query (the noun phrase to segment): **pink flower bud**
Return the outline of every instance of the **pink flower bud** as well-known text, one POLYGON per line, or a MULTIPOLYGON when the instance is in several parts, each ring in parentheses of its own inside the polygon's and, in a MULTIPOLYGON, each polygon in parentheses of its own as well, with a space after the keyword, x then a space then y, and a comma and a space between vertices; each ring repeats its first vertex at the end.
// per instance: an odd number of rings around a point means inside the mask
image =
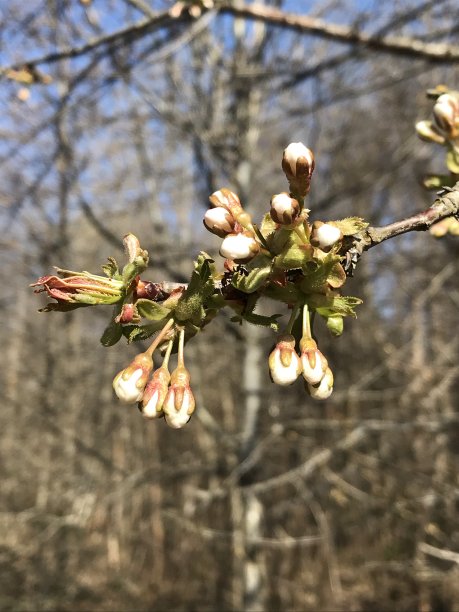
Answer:
POLYGON ((188 371, 182 366, 178 366, 171 375, 171 383, 164 401, 163 408, 165 419, 168 425, 174 428, 181 428, 190 420, 195 408, 195 400, 189 384, 190 378, 188 371))
POLYGON ((330 368, 327 368, 323 377, 319 384, 315 385, 307 384, 307 389, 312 398, 316 399, 321 400, 327 399, 332 394, 333 390, 333 383, 334 381, 333 374, 330 368))
POLYGON ((312 245, 318 247, 323 250, 327 250, 343 238, 343 234, 339 228, 330 223, 325 223, 317 221, 312 224, 312 231, 310 240, 312 245))
POLYGON ((324 376, 328 366, 328 362, 317 346, 316 342, 312 339, 303 339, 300 341, 301 353, 301 359, 303 376, 307 383, 314 385, 320 383, 324 376))
POLYGON ((163 416, 163 404, 167 394, 169 382, 171 377, 167 367, 160 367, 153 373, 153 377, 148 383, 145 389, 142 400, 139 405, 139 408, 145 418, 151 419, 163 416))
POLYGON ((113 380, 113 387, 116 394, 120 400, 126 403, 131 404, 138 402, 142 399, 146 383, 153 367, 153 362, 151 356, 146 353, 139 353, 128 367, 118 373, 113 380))
POLYGON ((225 258, 234 260, 237 263, 245 263, 249 261, 258 254, 260 247, 252 232, 246 231, 235 234, 230 234, 224 239, 220 248, 220 255, 225 258))
POLYGON ((222 238, 233 232, 235 224, 235 220, 230 212, 226 209, 222 207, 206 210, 204 218, 204 225, 210 232, 222 238))
POLYGON ((288 225, 292 224, 298 217, 300 212, 300 207, 298 201, 284 192, 273 196, 271 200, 271 206, 270 213, 271 217, 276 223, 288 225))
POLYGON ((301 361, 295 350, 295 339, 291 334, 286 334, 279 337, 278 341, 274 349, 271 353, 268 360, 271 379, 276 384, 284 386, 292 384, 298 377, 301 372, 301 361))

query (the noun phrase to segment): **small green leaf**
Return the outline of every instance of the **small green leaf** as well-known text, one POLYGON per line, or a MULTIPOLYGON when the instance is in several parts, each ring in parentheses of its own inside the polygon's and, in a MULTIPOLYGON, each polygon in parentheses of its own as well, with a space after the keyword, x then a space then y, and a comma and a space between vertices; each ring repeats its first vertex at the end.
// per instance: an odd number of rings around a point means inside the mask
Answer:
POLYGON ((318 294, 313 294, 307 298, 308 305, 322 316, 326 318, 336 315, 356 317, 355 308, 356 306, 362 304, 362 299, 350 296, 329 296, 318 294))
POLYGON ((135 304, 138 312, 140 316, 152 321, 159 321, 163 319, 169 315, 171 311, 167 308, 151 300, 141 298, 137 300, 135 304))
POLYGON ((271 217, 269 213, 268 213, 264 215, 264 216, 260 226, 260 231, 262 234, 264 238, 266 238, 276 230, 276 224, 271 217))
POLYGON ((343 332, 344 324, 343 320, 343 316, 339 315, 334 315, 327 318, 326 323, 329 330, 334 336, 340 336, 343 332))
POLYGON ((119 341, 122 336, 123 332, 122 325, 113 321, 111 322, 104 331, 100 339, 101 344, 106 347, 113 346, 119 341))
POLYGON ((361 231, 370 225, 363 218, 359 217, 349 217, 344 219, 332 222, 334 225, 339 228, 344 236, 351 236, 361 231))
POLYGON ((117 280, 121 279, 120 278, 120 274, 118 265, 116 261, 113 257, 108 257, 108 263, 103 265, 102 264, 102 269, 105 274, 110 278, 114 278, 117 280))
POLYGON ((133 325, 127 325, 123 326, 122 331, 123 335, 127 338, 129 343, 136 341, 145 340, 149 338, 159 331, 164 327, 165 323, 164 321, 157 321, 150 324, 145 325, 141 326, 133 325))
POLYGON ((246 270, 237 271, 233 276, 232 281, 232 285, 237 289, 248 294, 255 292, 264 284, 269 277, 271 272, 271 258, 264 255, 259 255, 246 265, 246 270))
POLYGON ((306 268, 303 268, 304 278, 300 285, 302 291, 307 294, 323 290, 330 275, 333 277, 333 270, 340 260, 339 256, 329 253, 324 257, 322 261, 317 261, 311 262, 306 268))

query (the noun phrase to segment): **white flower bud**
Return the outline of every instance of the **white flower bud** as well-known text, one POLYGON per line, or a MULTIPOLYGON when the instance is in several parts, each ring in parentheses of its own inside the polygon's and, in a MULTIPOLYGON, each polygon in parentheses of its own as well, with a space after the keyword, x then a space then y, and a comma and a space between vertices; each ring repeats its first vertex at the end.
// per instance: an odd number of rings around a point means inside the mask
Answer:
POLYGON ((304 341, 302 340, 300 344, 301 348, 301 358, 303 377, 309 384, 314 385, 318 384, 323 378, 328 367, 328 363, 325 357, 317 347, 317 345, 313 339, 307 339, 304 341))
POLYGON ((169 390, 163 405, 163 410, 165 414, 165 419, 168 425, 173 428, 180 428, 187 424, 190 419, 195 407, 195 402, 193 394, 189 387, 179 389, 176 385, 172 385, 169 390))
POLYGON ((433 113, 435 121, 440 129, 450 135, 454 132, 459 116, 459 103, 458 99, 449 93, 445 93, 438 98, 433 108, 433 113))
POLYGON ((118 398, 125 403, 132 404, 141 400, 143 395, 144 387, 138 388, 137 383, 141 378, 143 374, 143 370, 138 367, 127 379, 123 378, 124 371, 120 372, 115 378, 113 382, 113 387, 118 398))
POLYGON ((271 217, 276 223, 290 225, 296 220, 300 212, 300 207, 298 201, 284 192, 273 196, 271 200, 271 208, 270 213, 271 217))
POLYGON ((302 143, 298 142, 296 143, 290 143, 284 151, 283 154, 282 167, 288 178, 296 177, 300 175, 306 175, 310 177, 313 171, 315 165, 313 152, 302 143))
POLYGON ((250 232, 241 232, 243 233, 231 234, 225 237, 220 248, 220 255, 228 259, 231 259, 238 263, 244 263, 251 260, 258 253, 260 248, 252 233, 250 232))
POLYGON ((231 213, 224 208, 219 207, 207 210, 204 217, 204 226, 212 233, 223 238, 229 234, 234 230, 235 221, 231 213))
POLYGON ((301 361, 295 350, 295 338, 289 334, 285 334, 279 338, 275 348, 271 353, 268 360, 271 379, 276 384, 284 386, 289 385, 295 382, 301 372, 301 361))
POLYGON ((120 400, 126 403, 131 404, 138 402, 142 399, 144 391, 148 378, 153 367, 153 362, 151 356, 146 353, 140 353, 134 359, 130 365, 116 375, 113 381, 113 387, 116 394, 120 400))
POLYGON ((165 419, 168 425, 174 428, 181 428, 190 420, 195 408, 195 400, 189 384, 190 378, 188 370, 180 364, 174 371, 171 376, 171 384, 168 390, 163 406, 163 410, 165 415, 165 419))
POLYGON ((167 367, 162 367, 155 371, 152 378, 146 386, 142 400, 139 404, 139 408, 143 416, 149 419, 161 417, 163 413, 162 407, 168 391, 168 385, 171 378, 167 367))
POLYGON ((324 223, 317 221, 312 224, 311 244, 323 250, 331 248, 337 242, 343 238, 343 234, 339 228, 329 223, 324 223))
POLYGON ((308 383, 307 386, 308 391, 312 398, 316 399, 321 400, 327 399, 332 394, 333 390, 333 383, 334 381, 333 374, 330 368, 327 369, 322 379, 318 385, 314 386, 308 383))

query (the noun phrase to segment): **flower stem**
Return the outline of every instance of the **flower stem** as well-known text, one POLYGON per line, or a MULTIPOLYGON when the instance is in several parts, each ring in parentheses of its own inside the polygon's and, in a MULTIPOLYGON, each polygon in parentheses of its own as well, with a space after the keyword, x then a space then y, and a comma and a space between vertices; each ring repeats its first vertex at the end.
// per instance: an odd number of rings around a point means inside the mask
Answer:
POLYGON ((178 355, 178 367, 184 367, 184 347, 185 329, 181 327, 180 332, 179 338, 178 355))
POLYGON ((300 308, 300 304, 296 303, 292 310, 289 321, 286 328, 286 332, 287 334, 291 334, 294 323, 298 315, 298 312, 300 308))
POLYGON ((306 303, 303 308, 303 338, 312 339, 310 320, 308 305, 306 303))
POLYGON ((163 361, 162 367, 167 369, 168 367, 169 360, 171 353, 173 345, 174 340, 172 339, 171 338, 167 347, 165 355, 163 361))
POLYGON ((150 347, 147 349, 146 354, 153 355, 153 353, 166 334, 174 323, 174 319, 171 318, 165 325, 158 335, 153 341, 150 347))

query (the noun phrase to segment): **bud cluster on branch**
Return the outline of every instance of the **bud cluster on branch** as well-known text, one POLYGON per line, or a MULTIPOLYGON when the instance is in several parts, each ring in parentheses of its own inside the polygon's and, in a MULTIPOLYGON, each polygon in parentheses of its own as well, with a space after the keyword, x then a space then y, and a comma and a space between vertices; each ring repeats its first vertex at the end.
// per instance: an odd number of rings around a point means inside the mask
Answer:
MULTIPOLYGON (((333 391, 333 374, 328 361, 319 349, 312 327, 317 314, 323 318, 331 334, 336 337, 343 333, 344 317, 356 317, 355 308, 363 301, 356 297, 342 295, 341 291, 362 252, 389 238, 412 230, 427 229, 457 216, 459 209, 459 184, 453 189, 446 188, 439 199, 428 210, 382 228, 372 228, 360 217, 351 217, 334 221, 310 220, 310 210, 304 206, 310 188, 315 162, 313 152, 301 143, 291 143, 283 152, 282 167, 288 182, 288 190, 272 195, 268 212, 258 226, 248 214, 236 193, 224 187, 210 196, 211 208, 204 214, 204 226, 221 239, 220 254, 224 260, 221 270, 207 253, 201 252, 194 263, 194 269, 188 284, 153 283, 142 277, 150 257, 133 234, 127 234, 124 239, 128 262, 121 270, 113 257, 102 267, 106 277, 58 269, 56 275, 41 277, 33 286, 55 300, 41 310, 65 311, 93 305, 113 304, 111 319, 100 340, 104 346, 114 345, 123 336, 130 342, 153 338, 149 348, 140 354, 114 378, 113 387, 120 401, 137 405, 146 419, 163 417, 168 425, 177 429, 188 422, 195 409, 195 401, 190 386, 190 375, 184 364, 184 345, 208 324, 223 307, 233 310, 232 322, 241 324, 245 322, 270 328, 278 335, 275 345, 267 360, 272 381, 279 385, 291 385, 301 376, 306 390, 313 399, 326 400, 333 391), (272 300, 279 305, 279 313, 267 317, 256 310, 261 298, 272 300), (153 358, 156 350, 163 354, 161 367, 154 369, 153 358), (173 353, 177 353, 177 367, 170 372, 169 363, 173 353), (287 323, 281 326, 280 319, 289 314, 287 323)), ((455 92, 439 94, 434 111, 435 124, 416 126, 424 138, 431 134, 457 156, 458 142, 458 97, 455 92)))

